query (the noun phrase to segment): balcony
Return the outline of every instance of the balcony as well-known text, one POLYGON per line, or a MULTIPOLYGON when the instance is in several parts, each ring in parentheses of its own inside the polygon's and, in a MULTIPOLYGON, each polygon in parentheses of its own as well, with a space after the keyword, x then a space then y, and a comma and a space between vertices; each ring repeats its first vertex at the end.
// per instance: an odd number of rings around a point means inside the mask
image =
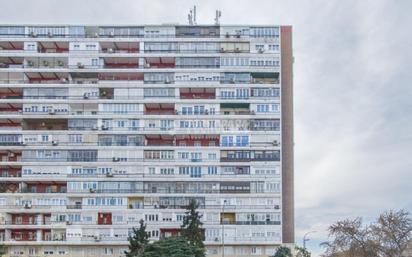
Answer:
POLYGON ((38 52, 41 53, 68 53, 69 51, 69 43, 67 42, 62 42, 58 41, 54 42, 45 41, 43 42, 37 42, 38 52))
POLYGON ((14 130, 12 131, 20 130, 22 129, 21 122, 21 120, 20 119, 16 119, 6 118, 4 119, 0 119, 0 130, 14 130))
POLYGON ((18 104, 4 103, 0 103, 0 115, 12 115, 21 114, 22 112, 22 104, 18 104))
POLYGON ((220 27, 218 26, 176 26, 175 35, 177 38, 196 37, 212 38, 216 38, 220 37, 220 27))
POLYGON ((104 60, 104 66, 102 67, 109 69, 135 69, 139 68, 139 62, 138 58, 132 58, 124 57, 126 58, 114 57, 106 57, 108 58, 103 58, 104 60))
POLYGON ((180 99, 214 99, 216 98, 215 93, 215 89, 213 88, 180 88, 180 99))
POLYGON ((51 69, 68 68, 68 58, 62 58, 64 57, 59 58, 51 57, 37 57, 39 58, 32 57, 28 57, 27 59, 26 57, 24 64, 24 68, 35 68, 44 69, 49 68, 51 69))
POLYGON ((144 114, 147 115, 174 115, 176 114, 175 107, 173 103, 148 103, 144 105, 144 114))
POLYGON ((101 52, 110 54, 113 53, 122 53, 120 54, 127 53, 138 53, 139 51, 139 43, 137 42, 100 42, 101 52))
POLYGON ((68 130, 68 120, 66 119, 46 119, 42 120, 36 119, 25 119, 22 123, 22 129, 25 130, 68 130))
POLYGON ((0 177, 21 177, 21 167, 13 166, 0 166, 0 177))
POLYGON ((219 135, 176 135, 176 144, 177 146, 190 147, 194 147, 192 146, 199 147, 212 147, 217 146, 219 145, 220 137, 219 135))
POLYGON ((24 60, 24 58, 22 57, 0 57, 0 69, 7 68, 23 68, 24 60))
POLYGON ((144 144, 147 146, 174 146, 176 143, 174 137, 170 135, 146 135, 145 138, 146 143, 144 144))
POLYGON ((227 115, 250 115, 254 114, 254 112, 250 110, 250 104, 248 103, 221 103, 220 106, 220 114, 227 115))
POLYGON ((67 185, 66 183, 48 182, 39 181, 39 182, 22 183, 22 187, 21 192, 24 193, 66 193, 67 191, 67 185))
POLYGON ((21 88, 0 88, 0 99, 22 99, 23 97, 23 92, 21 88))
POLYGON ((251 73, 251 83, 256 84, 279 84, 279 72, 275 72, 267 73, 262 72, 258 73, 251 73))
POLYGON ((119 73, 98 73, 96 79, 98 79, 99 83, 131 83, 129 82, 136 83, 143 83, 144 76, 143 73, 127 72, 122 72, 121 74, 119 73))
POLYGON ((18 230, 11 230, 11 240, 14 241, 36 241, 37 239, 37 232, 36 230, 24 229, 20 229, 18 230))
POLYGON ((99 212, 98 215, 98 219, 97 224, 100 225, 111 225, 112 223, 112 213, 105 213, 99 212))
POLYGON ((175 58, 173 57, 148 57, 144 58, 144 67, 147 68, 155 68, 159 69, 164 68, 175 68, 175 58))
POLYGON ((0 42, 0 53, 3 52, 11 52, 9 53, 23 51, 24 44, 22 43, 24 42, 16 41, 2 41, 4 42, 0 42))
POLYGON ((16 162, 21 161, 21 157, 22 157, 21 151, 11 151, 4 150, 0 151, 0 160, 3 162, 16 162))

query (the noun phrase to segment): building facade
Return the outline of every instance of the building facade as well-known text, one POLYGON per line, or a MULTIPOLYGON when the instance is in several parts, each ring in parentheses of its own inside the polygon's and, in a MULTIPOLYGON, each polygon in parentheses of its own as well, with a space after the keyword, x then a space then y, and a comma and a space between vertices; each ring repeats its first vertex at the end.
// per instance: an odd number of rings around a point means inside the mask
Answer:
POLYGON ((145 220, 151 240, 178 234, 187 203, 192 199, 198 201, 203 221, 208 256, 269 256, 281 244, 294 243, 293 185, 292 32, 289 26, 158 25, 136 26, 84 26, 0 25, 0 239, 8 248, 6 256, 123 256, 128 244, 127 237, 141 219, 145 220))

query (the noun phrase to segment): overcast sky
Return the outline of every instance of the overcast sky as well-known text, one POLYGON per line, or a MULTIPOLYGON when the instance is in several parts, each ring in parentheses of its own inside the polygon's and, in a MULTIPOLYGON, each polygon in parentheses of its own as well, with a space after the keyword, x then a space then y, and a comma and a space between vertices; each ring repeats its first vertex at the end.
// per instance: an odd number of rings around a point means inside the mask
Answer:
POLYGON ((89 1, 85 0, 40 0, 34 1, 12 0, 0 0, 0 23, 44 23, 59 24, 63 23, 114 24, 187 23, 187 12, 194 3, 198 9, 198 23, 213 23, 215 8, 222 11, 222 24, 292 24, 294 31, 295 83, 296 221, 296 240, 300 245, 304 232, 315 230, 319 232, 310 235, 309 249, 319 253, 318 243, 327 239, 325 228, 333 221, 349 217, 362 216, 370 220, 383 210, 404 208, 412 212, 412 103, 412 72, 411 68, 412 52, 412 0, 309 0, 305 1, 281 0, 136 0, 89 1))

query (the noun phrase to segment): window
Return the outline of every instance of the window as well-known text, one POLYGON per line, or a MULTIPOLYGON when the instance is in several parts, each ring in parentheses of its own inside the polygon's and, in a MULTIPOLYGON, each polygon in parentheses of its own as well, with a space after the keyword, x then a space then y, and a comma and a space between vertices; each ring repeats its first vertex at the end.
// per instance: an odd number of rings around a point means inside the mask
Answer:
POLYGON ((217 175, 217 166, 208 166, 208 175, 217 175))

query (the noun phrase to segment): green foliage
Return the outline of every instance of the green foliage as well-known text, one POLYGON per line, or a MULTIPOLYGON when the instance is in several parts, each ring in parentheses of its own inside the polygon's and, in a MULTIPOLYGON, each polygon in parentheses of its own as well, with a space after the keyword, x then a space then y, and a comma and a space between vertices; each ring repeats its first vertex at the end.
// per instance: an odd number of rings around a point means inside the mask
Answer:
POLYGON ((6 254, 6 250, 7 250, 4 244, 0 244, 0 257, 6 254))
POLYGON ((145 249, 141 257, 193 257, 200 256, 204 254, 204 250, 192 244, 182 237, 169 237, 148 245, 145 249))
POLYGON ((200 220, 202 216, 200 214, 197 210, 199 206, 195 200, 191 200, 187 209, 186 214, 183 220, 183 223, 181 227, 182 231, 182 237, 187 239, 191 245, 195 246, 200 249, 202 249, 202 253, 197 254, 196 257, 204 257, 205 255, 204 251, 205 247, 203 242, 204 240, 204 233, 202 228, 201 228, 203 224, 200 220))
POLYGON ((311 253, 306 249, 302 247, 297 246, 295 247, 296 253, 296 257, 311 257, 311 253))
POLYGON ((273 257, 292 257, 292 255, 291 251, 288 247, 282 246, 280 246, 277 250, 275 254, 274 253, 273 257))
POLYGON ((128 238, 129 244, 129 251, 125 251, 126 257, 140 257, 143 255, 141 255, 145 250, 149 242, 148 235, 146 231, 146 225, 145 225, 143 220, 140 220, 140 227, 137 229, 133 228, 133 234, 128 238))

